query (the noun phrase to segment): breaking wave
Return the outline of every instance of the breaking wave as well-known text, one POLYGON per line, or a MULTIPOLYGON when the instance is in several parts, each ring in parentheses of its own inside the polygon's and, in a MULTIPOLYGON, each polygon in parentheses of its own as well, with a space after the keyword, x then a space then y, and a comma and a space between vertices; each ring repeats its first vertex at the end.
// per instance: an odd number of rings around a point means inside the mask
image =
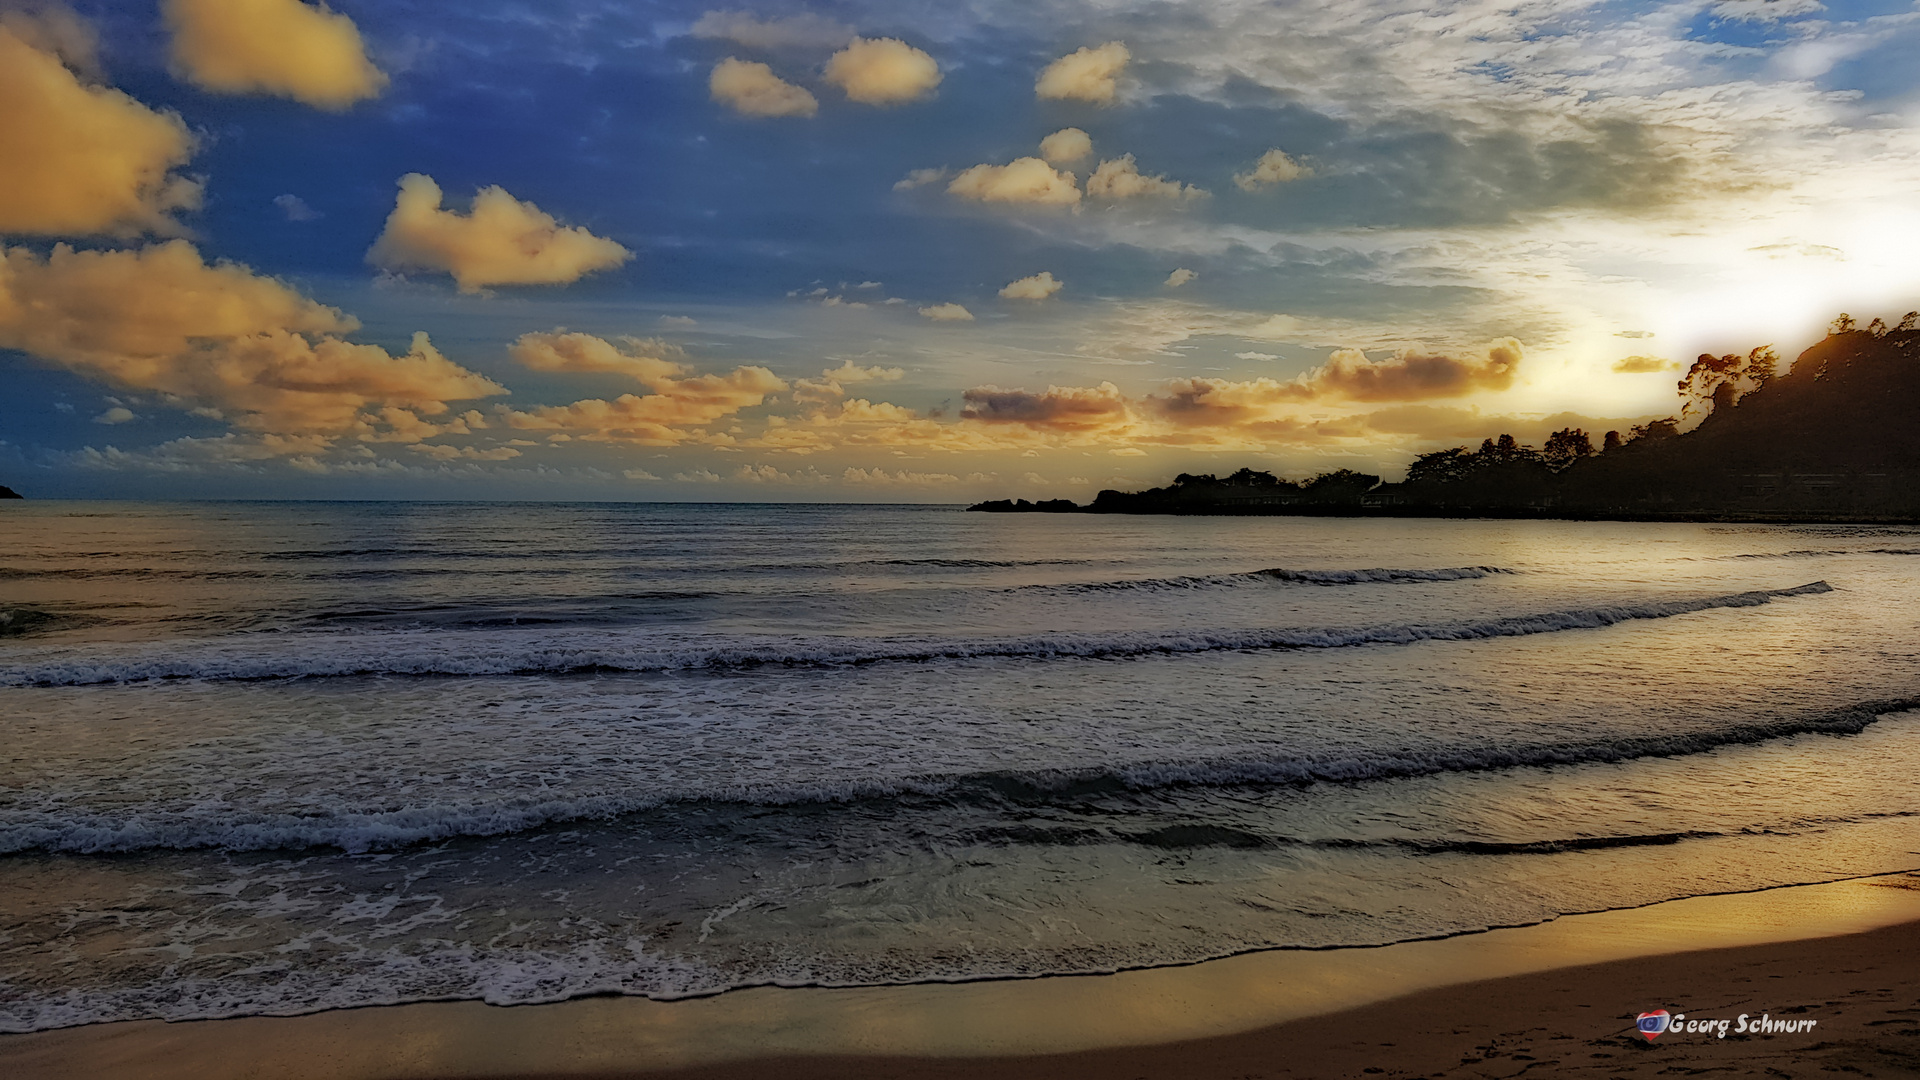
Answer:
POLYGON ((1119 658, 1244 650, 1331 648, 1499 638, 1607 627, 1631 621, 1660 619, 1715 609, 1756 607, 1779 599, 1832 592, 1825 581, 1795 587, 1438 623, 1346 628, 1271 628, 1063 633, 1009 638, 943 639, 939 638, 729 637, 717 645, 713 636, 651 637, 629 645, 608 642, 609 634, 547 633, 532 637, 494 630, 483 637, 450 633, 420 634, 305 635, 301 640, 279 639, 280 650, 263 653, 255 643, 214 642, 194 650, 175 644, 159 649, 146 646, 109 659, 71 649, 47 650, 37 658, 0 666, 0 686, 78 686, 180 679, 247 680, 368 676, 510 676, 741 669, 770 666, 821 667, 979 659, 1119 658))
POLYGON ((1141 591, 1195 589, 1269 583, 1329 586, 1376 584, 1406 584, 1483 579, 1495 575, 1513 574, 1517 571, 1491 566, 1428 569, 1397 569, 1379 568, 1348 570, 1303 570, 1275 568, 1233 574, 1201 575, 1094 582, 1032 585, 1019 587, 1022 592, 1042 591, 1071 593, 1115 591, 1141 591))

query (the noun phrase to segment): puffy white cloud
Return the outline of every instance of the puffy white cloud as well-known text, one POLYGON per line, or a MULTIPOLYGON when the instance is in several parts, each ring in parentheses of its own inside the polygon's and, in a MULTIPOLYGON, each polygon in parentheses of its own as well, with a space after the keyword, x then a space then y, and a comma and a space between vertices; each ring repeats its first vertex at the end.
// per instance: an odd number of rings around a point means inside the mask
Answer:
POLYGON ((818 108, 817 99, 807 89, 782 80, 767 64, 728 57, 719 63, 710 74, 709 86, 711 98, 744 115, 761 117, 814 116, 818 108))
POLYGON ((0 264, 0 348, 16 349, 81 375, 123 389, 157 394, 254 431, 327 437, 352 434, 372 437, 393 429, 397 409, 405 426, 448 412, 447 402, 504 394, 502 387, 447 360, 419 333, 408 353, 395 356, 376 346, 350 343, 339 336, 357 329, 358 322, 238 263, 205 264, 192 244, 176 240, 136 250, 80 252, 59 244, 45 257, 24 248, 7 249, 0 264))
POLYGON ((282 210, 287 220, 294 222, 305 222, 319 219, 324 215, 314 209, 299 196, 291 194, 281 194, 272 200, 273 204, 282 210))
POLYGON ((980 164, 963 171, 950 182, 947 189, 952 195, 983 202, 1025 203, 1054 206, 1078 206, 1082 195, 1072 173, 1058 172, 1039 158, 1023 157, 1004 165, 980 164))
POLYGON ((32 16, 12 11, 0 18, 0 233, 58 235, 180 233, 172 213, 200 205, 200 184, 172 173, 192 156, 195 142, 178 115, 154 111, 120 91, 82 83, 68 63, 85 63, 91 52, 87 27, 69 15, 32 16))
POLYGON ((357 26, 345 15, 295 0, 163 0, 163 15, 172 34, 171 55, 174 73, 204 89, 231 94, 266 94, 291 98, 322 109, 339 111, 382 92, 389 78, 369 60, 357 26))
POLYGON ((941 322, 956 321, 973 321, 975 317, 967 308, 957 303, 948 302, 919 308, 918 313, 929 320, 941 322))
POLYGON ((1063 288, 1064 282, 1054 278, 1049 270, 1011 282, 1000 290, 999 294, 1002 298, 1040 301, 1049 299, 1063 288))
POLYGON ((1124 70, 1132 55, 1124 44, 1116 41, 1093 47, 1084 47, 1049 64, 1038 77, 1035 87, 1037 97, 1041 99, 1072 99, 1107 105, 1114 101, 1117 93, 1117 78, 1124 70))
POLYGON ((1206 197, 1209 193, 1202 189, 1170 180, 1162 176, 1145 176, 1140 173, 1133 155, 1128 153, 1117 159, 1103 161, 1088 179, 1086 192, 1089 197, 1116 201, 1135 198, 1186 200, 1206 197))
POLYGON ((852 28, 811 13, 762 19, 750 13, 709 11, 692 25, 691 32, 697 38, 727 40, 750 49, 768 51, 789 48, 838 48, 856 37, 852 28))
POLYGON ((929 54, 897 39, 885 38, 873 39, 858 38, 830 58, 823 74, 827 81, 841 87, 850 100, 866 104, 885 106, 907 103, 930 94, 943 80, 938 65, 929 54))
POLYGON ((1308 176, 1310 172, 1277 148, 1266 151, 1255 163, 1252 170, 1234 175, 1234 183, 1244 191, 1253 192, 1308 176))
POLYGON ((1171 272, 1165 282, 1166 286, 1170 288, 1179 288, 1197 278, 1197 272, 1184 267, 1178 268, 1171 272))
POLYGON ((430 177, 415 172, 401 178, 395 207, 367 256, 368 263, 390 270, 424 270, 451 273, 462 292, 473 292, 494 284, 567 284, 591 272, 620 265, 632 257, 628 249, 579 227, 566 227, 531 203, 518 200, 496 185, 478 191, 467 216, 441 208, 442 190, 430 177))
POLYGON ((114 406, 92 418, 94 423, 105 425, 116 425, 137 419, 135 414, 123 406, 114 406))
POLYGON ((1057 165, 1066 164, 1083 159, 1092 152, 1092 140, 1086 132, 1076 127, 1068 127, 1052 133, 1041 140, 1039 147, 1042 156, 1047 162, 1057 165))

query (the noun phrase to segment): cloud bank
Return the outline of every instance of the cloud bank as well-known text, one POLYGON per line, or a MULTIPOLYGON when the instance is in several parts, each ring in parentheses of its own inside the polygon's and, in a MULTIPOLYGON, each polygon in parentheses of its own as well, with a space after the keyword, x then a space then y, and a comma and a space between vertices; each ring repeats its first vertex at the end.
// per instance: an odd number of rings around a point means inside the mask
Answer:
POLYGON ((175 240, 137 250, 80 252, 59 244, 45 258, 25 248, 7 249, 0 264, 0 348, 17 349, 72 372, 121 389, 161 395, 181 407, 198 406, 249 430, 278 434, 366 434, 448 412, 447 403, 505 393, 501 386, 444 358, 418 333, 407 353, 393 356, 378 346, 350 343, 340 336, 358 328, 358 322, 238 263, 206 264, 191 243, 175 240), (405 416, 384 416, 382 409, 400 410, 405 416))

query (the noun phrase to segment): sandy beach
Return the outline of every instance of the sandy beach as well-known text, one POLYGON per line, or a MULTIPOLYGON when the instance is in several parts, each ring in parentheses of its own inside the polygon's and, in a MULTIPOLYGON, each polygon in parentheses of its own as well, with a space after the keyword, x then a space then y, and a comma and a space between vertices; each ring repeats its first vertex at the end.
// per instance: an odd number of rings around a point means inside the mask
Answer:
POLYGON ((679 1003, 607 997, 505 1009, 464 1001, 344 1010, 299 1017, 109 1024, 0 1038, 0 1072, 19 1078, 116 1077, 159 1078, 670 1077, 710 1080, 752 1077, 1297 1077, 1591 1075, 1808 1075, 1825 1070, 1889 1077, 1920 1076, 1920 875, 1905 874, 1745 894, 1694 898, 1637 909, 1566 917, 1547 924, 1374 949, 1267 952, 1189 966, 1091 977, 853 989, 754 989, 679 1003), (1650 1044, 1634 1032, 1634 1015, 1660 1007, 1694 1019, 1729 1020, 1728 1035, 1671 1031, 1650 1044), (1817 1021, 1812 1031, 1752 1036, 1731 1029, 1742 1017, 1817 1021))

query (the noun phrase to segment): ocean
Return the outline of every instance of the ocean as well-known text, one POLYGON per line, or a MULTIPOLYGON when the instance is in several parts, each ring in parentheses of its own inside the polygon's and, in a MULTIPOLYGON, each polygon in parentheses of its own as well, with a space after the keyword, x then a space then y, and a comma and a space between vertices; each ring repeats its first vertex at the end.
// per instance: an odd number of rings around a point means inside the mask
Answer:
POLYGON ((1361 947, 1539 922, 1569 913, 1920 868, 1920 530, 1888 527, 969 514, 951 506, 14 502, 0 509, 0 1031, 25 1031, 121 1019, 226 1017, 425 1000, 542 1002, 601 992, 675 998, 759 985, 857 985, 1109 972, 1271 949, 1361 947))

